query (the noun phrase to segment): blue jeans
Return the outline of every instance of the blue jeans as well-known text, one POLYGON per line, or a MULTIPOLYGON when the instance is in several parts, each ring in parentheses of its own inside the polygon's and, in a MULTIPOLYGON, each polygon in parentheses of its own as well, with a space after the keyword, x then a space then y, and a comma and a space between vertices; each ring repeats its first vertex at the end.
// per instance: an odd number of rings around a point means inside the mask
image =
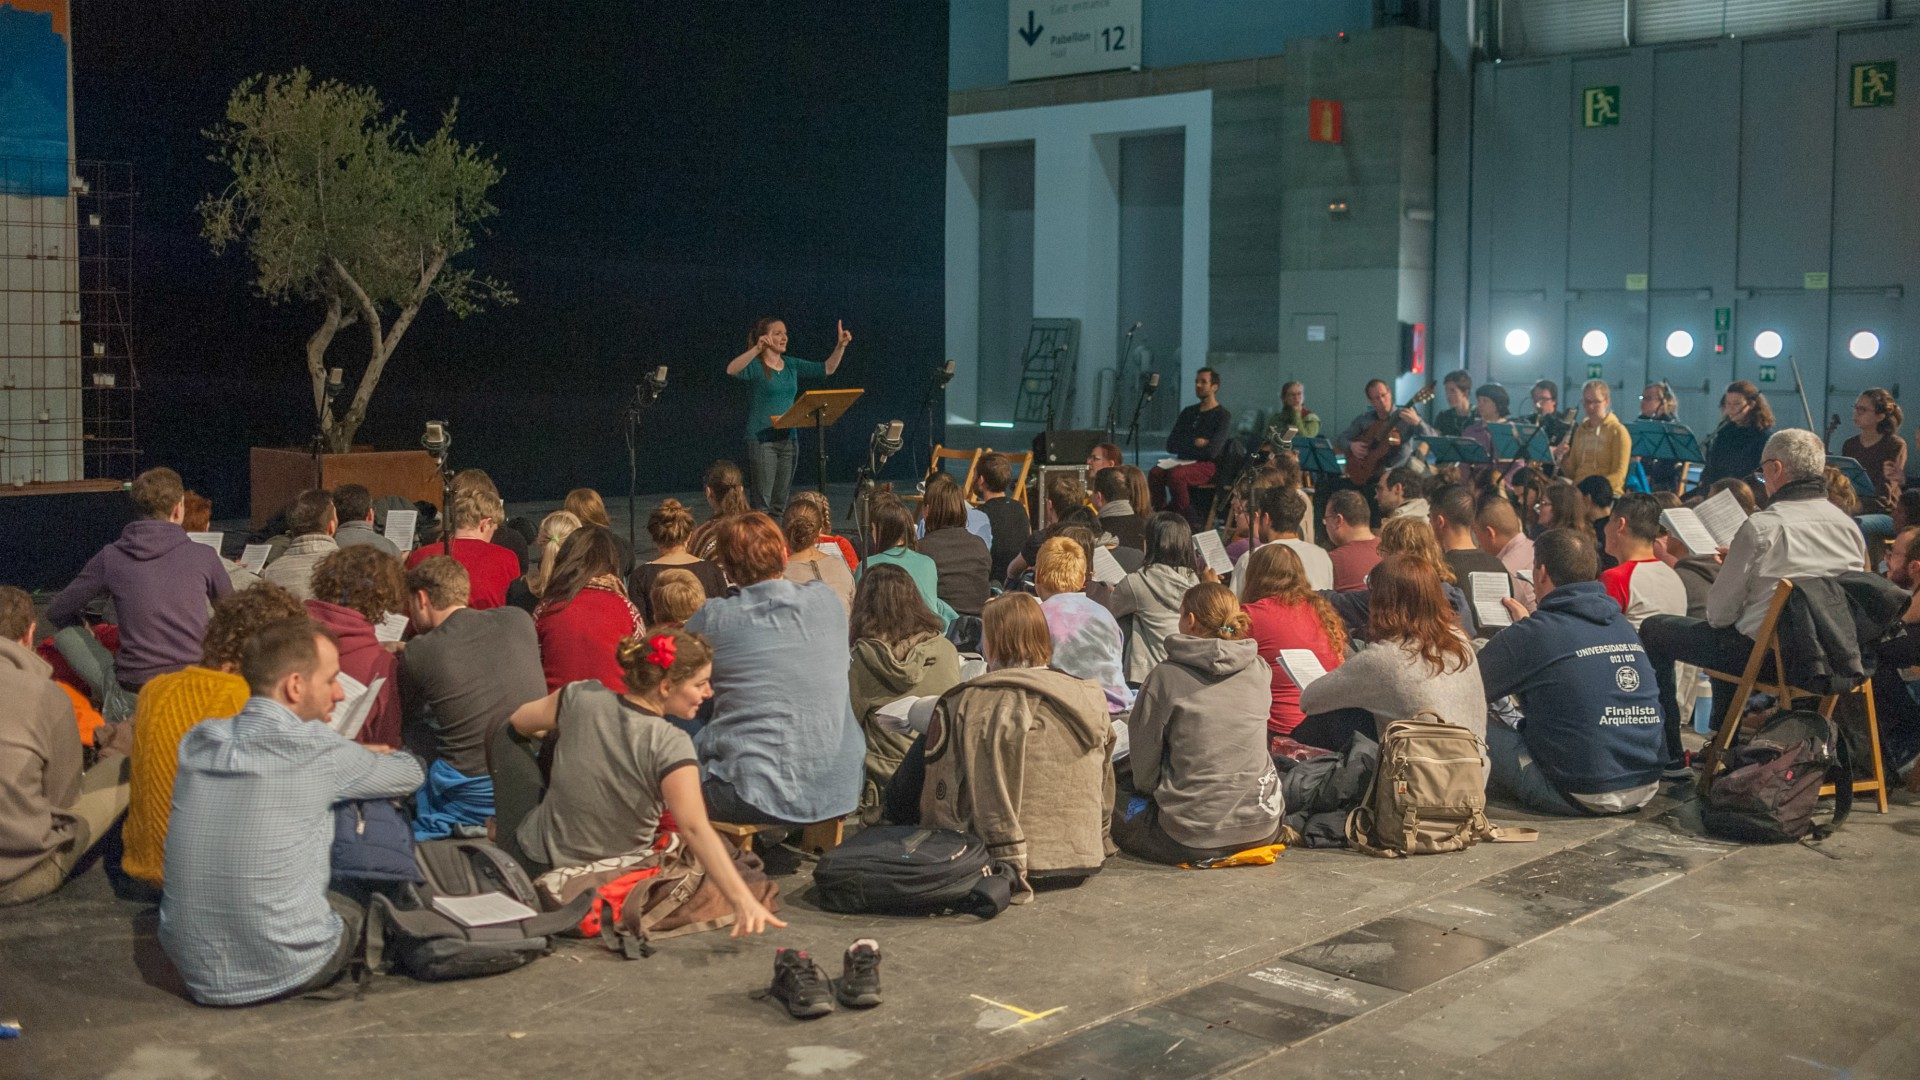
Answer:
POLYGON ((1859 515, 1854 519, 1869 544, 1876 540, 1891 541, 1897 533, 1892 517, 1886 514, 1870 513, 1859 515))
POLYGON ((777 517, 784 512, 795 468, 796 440, 790 436, 784 440, 765 442, 750 437, 746 443, 749 471, 749 489, 753 506, 777 517))
POLYGON ((1512 798, 1525 808, 1541 813, 1565 816, 1586 816, 1584 812, 1569 801, 1544 775, 1527 751, 1520 733, 1501 720, 1489 718, 1487 729, 1487 745, 1491 768, 1489 787, 1512 798))

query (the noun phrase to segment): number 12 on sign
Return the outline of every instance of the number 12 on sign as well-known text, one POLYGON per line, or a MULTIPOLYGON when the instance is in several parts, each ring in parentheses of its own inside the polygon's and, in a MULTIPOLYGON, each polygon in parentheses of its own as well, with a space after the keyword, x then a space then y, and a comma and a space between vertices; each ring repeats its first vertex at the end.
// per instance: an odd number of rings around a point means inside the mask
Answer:
POLYGON ((1122 51, 1126 49, 1126 28, 1123 24, 1107 28, 1103 28, 1100 32, 1104 50, 1109 52, 1122 51))

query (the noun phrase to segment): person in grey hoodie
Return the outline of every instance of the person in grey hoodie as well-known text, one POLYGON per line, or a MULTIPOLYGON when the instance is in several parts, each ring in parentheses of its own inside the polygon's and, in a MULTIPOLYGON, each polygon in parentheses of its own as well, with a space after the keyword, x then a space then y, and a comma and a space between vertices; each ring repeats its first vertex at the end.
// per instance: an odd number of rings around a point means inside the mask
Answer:
POLYGON ((309 490, 301 493, 287 510, 288 533, 294 538, 281 554, 267 564, 262 574, 264 580, 284 588, 299 600, 313 599, 311 580, 314 570, 323 559, 340 549, 334 537, 339 521, 330 493, 320 490, 309 490))
POLYGON ((1169 864, 1199 863, 1274 842, 1280 832, 1283 807, 1278 775, 1267 748, 1266 717, 1271 701, 1271 674, 1250 634, 1249 621, 1228 587, 1212 581, 1190 589, 1181 605, 1179 632, 1165 640, 1167 658, 1149 674, 1129 718, 1132 792, 1116 807, 1112 829, 1115 844, 1138 858, 1169 864))
POLYGON ((58 630, 55 640, 60 652, 91 685, 109 723, 131 717, 134 693, 156 675, 177 671, 200 660, 211 602, 233 591, 229 576, 217 551, 191 540, 179 524, 184 516, 185 490, 178 472, 162 466, 142 473, 130 484, 130 496, 145 516, 126 525, 118 540, 99 551, 47 608, 47 623, 58 630), (83 623, 84 608, 102 594, 111 595, 120 638, 118 654, 108 654, 83 623))
POLYGON ((1178 630, 1181 602, 1188 590, 1200 582, 1194 568, 1200 563, 1189 523, 1180 515, 1162 511, 1148 520, 1145 530, 1145 562, 1141 569, 1126 576, 1114 589, 1106 605, 1125 630, 1124 678, 1130 683, 1141 684, 1154 667, 1166 659, 1165 639, 1178 630))

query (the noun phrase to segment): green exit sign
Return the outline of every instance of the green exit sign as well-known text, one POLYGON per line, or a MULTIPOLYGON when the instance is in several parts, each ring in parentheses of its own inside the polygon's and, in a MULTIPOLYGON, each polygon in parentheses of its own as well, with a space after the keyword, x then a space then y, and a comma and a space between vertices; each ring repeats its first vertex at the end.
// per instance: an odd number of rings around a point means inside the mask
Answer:
POLYGON ((1777 381, 1777 366, 1772 364, 1764 364, 1759 366, 1759 382, 1764 383, 1773 383, 1777 381))
POLYGON ((1893 59, 1852 64, 1850 75, 1850 106, 1856 108, 1892 106, 1895 102, 1897 63, 1893 59))
POLYGON ((1587 364, 1586 374, 1586 378, 1590 380, 1602 378, 1602 364, 1596 362, 1587 364))
POLYGON ((1587 128, 1618 125, 1620 121, 1620 86, 1585 87, 1581 96, 1582 124, 1587 128))

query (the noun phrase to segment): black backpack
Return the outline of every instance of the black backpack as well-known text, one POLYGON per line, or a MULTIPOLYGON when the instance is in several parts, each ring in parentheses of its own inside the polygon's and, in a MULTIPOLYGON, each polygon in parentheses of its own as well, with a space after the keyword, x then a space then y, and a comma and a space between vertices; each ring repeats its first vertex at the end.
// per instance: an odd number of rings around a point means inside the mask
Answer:
POLYGON ((821 907, 832 912, 914 915, 972 914, 988 920, 1010 904, 1013 874, 1008 868, 994 864, 983 841, 969 834, 947 829, 925 829, 908 826, 875 826, 864 829, 821 857, 814 871, 815 898, 821 907))
POLYGON ((540 901, 527 874, 513 858, 486 840, 458 838, 418 842, 414 852, 425 883, 398 883, 373 893, 369 906, 365 948, 367 970, 378 972, 393 966, 420 980, 439 981, 498 974, 518 968, 551 951, 554 936, 578 926, 595 895, 589 889, 562 910, 539 914, 540 901), (435 896, 472 896, 491 892, 502 893, 536 911, 534 917, 471 928, 437 911, 432 903, 435 896))
POLYGON ((1702 810, 1703 825, 1710 835, 1740 842, 1769 843, 1824 839, 1839 828, 1850 813, 1853 798, 1851 762, 1847 744, 1833 721, 1808 710, 1785 711, 1768 720, 1747 742, 1730 750, 1722 761, 1726 769, 1712 780, 1702 810), (1834 815, 1827 824, 1815 826, 1813 816, 1822 784, 1835 784, 1834 815))

